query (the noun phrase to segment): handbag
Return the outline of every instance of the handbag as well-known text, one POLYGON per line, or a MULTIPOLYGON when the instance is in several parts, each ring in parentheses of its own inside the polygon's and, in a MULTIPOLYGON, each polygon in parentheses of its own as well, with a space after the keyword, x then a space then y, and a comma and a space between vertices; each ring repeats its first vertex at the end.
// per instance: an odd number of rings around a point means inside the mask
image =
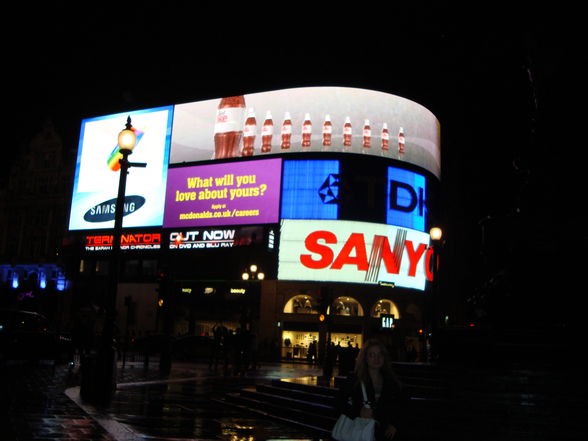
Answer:
MULTIPOLYGON (((357 417, 353 419, 342 413, 333 427, 331 434, 334 439, 338 441, 374 441, 374 432, 376 421, 372 419, 357 417)), ((369 407, 367 396, 363 381, 361 384, 365 407, 369 407)))

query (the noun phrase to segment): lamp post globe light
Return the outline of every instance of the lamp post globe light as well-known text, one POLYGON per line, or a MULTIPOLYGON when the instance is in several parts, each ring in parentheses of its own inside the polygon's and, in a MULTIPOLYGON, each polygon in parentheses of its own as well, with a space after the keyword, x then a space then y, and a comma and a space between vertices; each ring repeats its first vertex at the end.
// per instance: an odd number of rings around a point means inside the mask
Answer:
POLYGON ((124 129, 119 133, 118 138, 118 143, 120 151, 127 151, 132 152, 136 144, 136 136, 134 131, 132 127, 130 115, 127 119, 127 122, 124 129))
POLYGON ((117 291, 120 272, 120 250, 124 210, 124 203, 128 170, 132 166, 145 167, 146 164, 129 162, 128 157, 132 152, 136 144, 136 137, 129 115, 124 129, 118 134, 118 143, 121 156, 119 160, 120 166, 119 182, 115 210, 114 225, 108 284, 107 286, 104 323, 93 374, 94 384, 90 391, 81 390, 83 399, 85 394, 87 399, 104 405, 110 401, 116 388, 116 351, 114 345, 117 291))
POLYGON ((442 229, 438 227, 432 227, 429 232, 430 234, 431 239, 434 241, 439 241, 442 237, 442 229))
POLYGON ((264 272, 259 271, 258 273, 258 269, 257 265, 253 264, 247 269, 247 270, 242 273, 242 279, 246 281, 251 279, 256 280, 264 280, 265 276, 264 272))

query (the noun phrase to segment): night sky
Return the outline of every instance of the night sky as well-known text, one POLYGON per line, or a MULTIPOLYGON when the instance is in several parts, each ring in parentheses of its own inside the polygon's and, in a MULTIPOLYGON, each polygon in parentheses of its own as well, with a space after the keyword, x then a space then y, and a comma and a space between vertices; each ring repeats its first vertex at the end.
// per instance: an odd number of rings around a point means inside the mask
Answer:
POLYGON ((265 11, 262 4, 195 9, 178 6, 150 6, 149 2, 117 3, 116 9, 99 6, 71 6, 59 1, 12 13, 15 27, 4 36, 6 78, 4 82, 5 110, 9 113, 3 146, 2 176, 7 171, 11 160, 40 129, 45 119, 50 117, 67 145, 76 148, 82 118, 170 104, 298 86, 335 85, 380 90, 411 99, 430 109, 441 122, 443 162, 444 217, 449 283, 462 300, 491 291, 499 304, 516 300, 519 312, 533 304, 527 315, 545 314, 563 316, 565 308, 550 312, 537 299, 540 290, 573 296, 579 278, 580 262, 569 257, 587 244, 580 222, 583 165, 578 156, 583 149, 582 136, 569 136, 577 130, 571 102, 579 99, 579 67, 581 56, 573 11, 555 9, 514 11, 477 9, 471 12, 442 6, 428 9, 394 6, 333 5, 321 10, 311 3, 287 4, 284 9, 265 11))

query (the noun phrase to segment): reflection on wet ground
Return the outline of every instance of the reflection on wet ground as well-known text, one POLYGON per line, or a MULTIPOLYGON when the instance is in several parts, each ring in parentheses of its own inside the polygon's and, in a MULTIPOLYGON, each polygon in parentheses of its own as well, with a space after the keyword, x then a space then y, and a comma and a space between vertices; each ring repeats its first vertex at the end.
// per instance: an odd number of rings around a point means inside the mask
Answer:
MULTIPOLYGON (((252 413, 234 405, 226 405, 216 400, 236 392, 242 399, 255 397, 250 393, 244 394, 244 389, 263 389, 255 391, 261 393, 273 379, 289 379, 288 389, 325 385, 318 378, 320 370, 315 367, 286 364, 269 364, 246 376, 223 376, 208 370, 208 365, 188 364, 174 364, 171 376, 162 379, 156 365, 146 370, 139 363, 119 370, 119 388, 111 405, 101 409, 81 403, 79 397, 79 379, 76 369, 63 365, 26 363, 0 365, 0 440, 105 441, 122 441, 141 440, 152 441, 207 440, 226 441, 311 440, 317 433, 267 417, 269 410, 275 411, 276 401, 268 402, 262 413, 252 413)), ((410 364, 395 367, 410 389, 415 411, 408 415, 406 436, 412 440, 466 440, 487 441, 556 440, 585 440, 584 416, 588 407, 586 376, 581 366, 563 365, 550 369, 528 368, 435 368, 410 364)), ((294 421, 294 408, 289 406, 285 417, 294 421)), ((274 392, 287 399, 287 392, 275 392, 275 381, 274 392)))
POLYGON ((304 377, 291 378, 283 379, 283 381, 291 383, 302 384, 316 386, 331 387, 335 387, 335 378, 331 377, 326 380, 322 377, 318 376, 308 376, 304 377))
POLYGON ((238 440, 256 440, 294 438, 307 438, 308 435, 295 428, 278 426, 271 420, 263 421, 257 417, 253 418, 242 415, 237 411, 214 401, 214 398, 220 398, 223 392, 253 384, 255 382, 230 378, 212 378, 200 380, 177 383, 155 384, 124 388, 118 393, 108 412, 119 422, 131 426, 134 431, 150 437, 175 438, 192 438, 238 440))
MULTIPOLYGON (((227 376, 204 376, 163 381, 157 381, 122 384, 108 410, 109 417, 127 427, 144 439, 157 440, 200 439, 219 439, 229 441, 261 441, 273 439, 312 439, 312 435, 299 428, 281 424, 272 419, 264 419, 257 415, 247 414, 242 410, 224 405, 216 400, 221 399, 226 393, 235 392, 245 387, 268 382, 273 378, 280 378, 288 374, 288 367, 274 371, 268 370, 251 377, 227 376)), ((316 369, 306 369, 294 368, 296 372, 290 374, 316 374, 316 369)))

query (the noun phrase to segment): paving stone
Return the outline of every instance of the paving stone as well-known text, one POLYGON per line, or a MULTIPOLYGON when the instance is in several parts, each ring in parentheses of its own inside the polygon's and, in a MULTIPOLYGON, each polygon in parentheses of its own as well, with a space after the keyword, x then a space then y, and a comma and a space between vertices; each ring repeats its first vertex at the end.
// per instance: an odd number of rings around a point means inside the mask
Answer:
MULTIPOLYGON (((155 361, 145 370, 142 363, 135 362, 118 371, 119 386, 111 405, 101 409, 85 405, 74 399, 68 393, 75 393, 80 383, 79 372, 75 366, 28 363, 12 365, 0 365, 0 441, 50 440, 55 441, 128 441, 134 439, 146 439, 150 441, 168 441, 172 439, 216 439, 222 441, 242 440, 259 441, 271 439, 308 439, 313 437, 302 430, 229 408, 210 399, 273 379, 318 375, 320 371, 315 367, 281 364, 265 365, 262 370, 243 376, 220 375, 203 365, 174 363, 171 375, 164 377, 160 376, 155 361)), ((479 414, 459 428, 460 439, 484 440, 497 439, 572 440, 584 435, 580 416, 586 407, 586 395, 574 390, 579 377, 525 373, 514 380, 492 371, 464 372, 460 377, 461 391, 451 391, 468 404, 468 415, 479 409, 479 414), (533 390, 540 385, 546 391, 544 400, 533 390), (566 391, 565 400, 548 393, 552 391, 566 391), (483 402, 471 401, 474 396, 494 397, 483 402), (484 434, 478 430, 479 426, 487 427, 484 434), (491 415, 492 425, 485 424, 491 415)))
POLYGON ((74 371, 67 364, 59 365, 33 362, 21 363, 15 362, 0 366, 0 413, 4 416, 0 421, 0 437, 1 441, 48 440, 55 441, 66 440, 79 441, 86 440, 115 441, 100 425, 88 417, 85 412, 63 394, 64 390, 75 383, 74 371), (77 431, 78 427, 84 431, 77 431))

